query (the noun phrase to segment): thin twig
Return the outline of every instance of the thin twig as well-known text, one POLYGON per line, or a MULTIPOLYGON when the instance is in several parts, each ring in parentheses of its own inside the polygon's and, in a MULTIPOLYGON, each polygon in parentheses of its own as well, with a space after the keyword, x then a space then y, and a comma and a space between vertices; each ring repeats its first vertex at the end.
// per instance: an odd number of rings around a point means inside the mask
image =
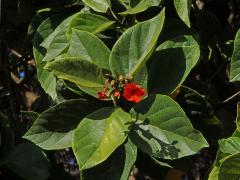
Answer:
POLYGON ((122 23, 118 18, 111 8, 109 8, 111 13, 114 18, 118 23, 122 24, 122 23))
POLYGON ((222 102, 223 104, 229 102, 230 101, 239 95, 240 95, 240 91, 239 91, 233 95, 222 102))
POLYGON ((14 49, 10 49, 10 50, 16 57, 20 58, 24 57, 22 55, 15 50, 14 49))

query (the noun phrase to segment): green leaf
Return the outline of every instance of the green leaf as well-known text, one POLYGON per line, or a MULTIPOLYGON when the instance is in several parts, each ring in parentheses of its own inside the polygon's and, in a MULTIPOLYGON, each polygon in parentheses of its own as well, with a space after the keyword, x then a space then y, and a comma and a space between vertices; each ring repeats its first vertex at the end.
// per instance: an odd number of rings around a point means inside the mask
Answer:
POLYGON ((234 48, 233 53, 231 59, 230 76, 230 81, 232 82, 236 81, 240 81, 240 29, 239 29, 236 35, 234 42, 234 48))
POLYGON ((46 49, 48 49, 53 40, 55 41, 57 41, 53 39, 58 38, 55 36, 59 35, 60 32, 66 31, 69 26, 69 25, 72 20, 74 16, 69 16, 69 17, 62 21, 50 35, 41 43, 41 46, 45 48, 46 49))
POLYGON ((173 168, 171 165, 165 162, 163 162, 153 157, 150 157, 154 163, 159 164, 157 165, 169 168, 173 168))
POLYGON ((30 143, 23 143, 17 146, 16 146, 14 150, 9 155, 4 162, 5 165, 12 170, 22 177, 27 180, 44 180, 48 178, 49 176, 49 172, 50 165, 48 160, 44 153, 36 146, 30 143))
POLYGON ((236 119, 237 129, 240 133, 240 101, 237 105, 237 114, 236 119))
POLYGON ((78 125, 81 120, 87 115, 97 109, 101 107, 95 101, 91 101, 80 99, 72 100, 65 101, 54 106, 50 108, 44 112, 37 118, 32 126, 23 137, 31 141, 43 149, 49 150, 62 149, 71 147, 72 135, 73 131, 78 125))
POLYGON ((133 165, 136 160, 137 154, 137 148, 128 138, 128 142, 116 149, 113 153, 107 160, 100 164, 92 168, 88 169, 83 172, 83 179, 91 180, 95 180, 96 178, 96 174, 98 175, 97 179, 100 180, 107 180, 105 179, 114 180, 127 180, 131 171, 133 165))
POLYGON ((161 32, 163 26, 165 15, 165 10, 163 9, 160 14, 155 17, 154 18, 144 22, 141 22, 137 24, 125 31, 115 44, 111 52, 110 57, 110 67, 113 73, 124 75, 129 75, 133 76, 139 71, 146 62, 151 55, 155 47, 158 37, 161 32))
POLYGON ((110 0, 83 0, 83 2, 94 10, 98 12, 105 12, 107 11, 110 6, 111 8, 110 0))
POLYGON ((48 61, 53 59, 68 49, 71 38, 73 28, 85 31, 88 31, 92 33, 97 33, 102 31, 106 29, 114 23, 113 21, 110 21, 106 18, 99 15, 95 15, 88 13, 78 13, 76 14, 71 16, 64 20, 55 30, 49 37, 45 39, 41 45, 47 49, 47 52, 43 60, 44 61, 48 61))
POLYGON ((120 15, 125 16, 129 14, 136 14, 142 12, 146 10, 150 7, 155 6, 159 6, 159 4, 163 1, 161 0, 141 0, 140 2, 133 7, 128 8, 126 11, 119 13, 120 15))
POLYGON ((134 144, 136 144, 140 149, 148 154, 157 158, 168 159, 175 159, 194 154, 198 152, 201 148, 208 147, 208 144, 200 132, 194 129, 193 128, 189 120, 179 105, 173 100, 169 97, 164 95, 152 95, 135 105, 131 112, 138 120, 131 132, 130 137, 134 144))
POLYGON ((45 66, 46 62, 41 61, 44 57, 46 53, 46 49, 40 46, 40 45, 43 41, 45 39, 50 35, 62 20, 65 17, 62 15, 55 15, 48 18, 38 27, 37 31, 34 36, 33 45, 33 52, 36 64, 37 70, 37 76, 40 83, 42 87, 45 91, 48 94, 53 98, 51 99, 56 99, 57 95, 56 90, 56 79, 52 73, 42 68, 45 66))
POLYGON ((84 97, 86 94, 80 89, 81 88, 76 85, 76 84, 69 81, 64 81, 64 83, 65 87, 71 91, 72 92, 73 92, 81 97, 84 97))
POLYGON ((219 150, 224 153, 229 154, 234 154, 240 152, 240 137, 230 137, 226 139, 222 139, 218 141, 219 145, 219 150))
POLYGON ((128 8, 126 9, 131 8, 130 2, 132 1, 130 0, 118 0, 120 4, 124 5, 122 6, 125 6, 125 8, 128 8))
POLYGON ((213 165, 213 167, 209 175, 208 180, 219 180, 219 169, 222 162, 222 161, 228 157, 228 154, 223 153, 219 151, 218 150, 216 157, 216 159, 213 165))
POLYGON ((41 23, 45 20, 46 20, 50 13, 49 10, 47 10, 36 14, 32 19, 28 27, 28 31, 27 34, 30 35, 34 34, 37 30, 37 29, 41 23))
POLYGON ((66 35, 66 29, 64 28, 60 30, 52 40, 48 48, 45 56, 42 60, 43 61, 48 61, 52 60, 62 53, 68 48, 70 43, 69 42, 66 35))
POLYGON ((119 180, 123 180, 128 179, 129 175, 134 164, 137 158, 137 147, 134 145, 130 139, 129 138, 126 144, 125 142, 125 156, 124 167, 121 177, 121 179, 119 180))
POLYGON ((208 179, 211 180, 219 180, 220 167, 223 161, 231 155, 230 153, 238 153, 238 147, 237 145, 233 145, 231 141, 232 141, 232 138, 239 138, 240 136, 240 135, 239 131, 236 130, 230 138, 223 140, 223 142, 219 141, 220 148, 217 153, 216 158, 214 162, 212 170, 209 175, 208 179), (228 149, 227 145, 230 145, 230 148, 228 149), (226 152, 228 152, 226 153, 222 152, 221 149, 226 152), (237 152, 236 151, 237 149, 237 152))
POLYGON ((104 161, 112 154, 114 150, 124 142, 127 136, 132 120, 130 115, 119 108, 102 108, 89 115, 83 119, 77 128, 74 132, 73 139, 73 150, 76 157, 81 170, 87 169, 95 166, 104 161))
POLYGON ((229 156, 225 159, 224 160, 221 165, 219 171, 219 180, 239 180, 240 178, 240 170, 239 172, 240 166, 240 153, 236 153, 236 154, 229 156))
POLYGON ((33 111, 21 111, 22 115, 28 118, 33 121, 34 121, 40 116, 37 112, 33 111))
POLYGON ((143 86, 148 88, 148 93, 157 94, 171 94, 176 88, 182 84, 192 69, 196 64, 200 56, 200 51, 198 43, 195 40, 193 36, 189 35, 183 35, 169 40, 160 45, 152 56, 148 61, 145 68, 141 69, 145 72, 140 72, 134 80, 143 86))
POLYGON ((80 58, 63 58, 65 59, 56 60, 47 64, 45 68, 52 71, 57 77, 66 80, 68 80, 75 83, 80 86, 83 91, 85 91, 91 95, 96 97, 97 96, 97 92, 102 90, 104 86, 105 82, 104 76, 107 72, 107 71, 92 63, 88 61, 79 59, 80 58))
POLYGON ((103 16, 90 13, 83 13, 81 12, 74 15, 72 20, 69 25, 67 31, 67 36, 69 40, 71 37, 73 27, 75 29, 86 31, 91 33, 96 34, 107 29, 115 23, 115 21, 111 21, 103 16))
POLYGON ((190 27, 190 13, 192 2, 192 0, 174 0, 174 5, 176 9, 178 15, 182 20, 183 21, 184 21, 187 26, 190 27))
POLYGON ((83 59, 91 62, 102 68, 106 69, 110 69, 109 66, 109 61, 110 51, 106 45, 98 38, 89 32, 73 29, 72 36, 69 49, 67 53, 71 56, 74 57, 78 57, 81 59, 83 59))

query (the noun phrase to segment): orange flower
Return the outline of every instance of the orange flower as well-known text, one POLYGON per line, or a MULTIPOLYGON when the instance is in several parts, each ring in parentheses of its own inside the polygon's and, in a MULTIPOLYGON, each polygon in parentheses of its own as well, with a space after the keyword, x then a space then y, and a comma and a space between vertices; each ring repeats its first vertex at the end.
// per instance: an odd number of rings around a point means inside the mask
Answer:
POLYGON ((119 97, 120 96, 120 92, 119 91, 115 91, 114 93, 114 97, 119 97))
POLYGON ((135 83, 129 83, 125 84, 125 85, 123 93, 123 96, 126 100, 137 103, 138 102, 140 101, 145 94, 145 92, 144 88, 141 87, 135 83))
POLYGON ((103 91, 99 91, 98 94, 98 99, 102 99, 100 100, 105 99, 107 98, 107 94, 103 91))

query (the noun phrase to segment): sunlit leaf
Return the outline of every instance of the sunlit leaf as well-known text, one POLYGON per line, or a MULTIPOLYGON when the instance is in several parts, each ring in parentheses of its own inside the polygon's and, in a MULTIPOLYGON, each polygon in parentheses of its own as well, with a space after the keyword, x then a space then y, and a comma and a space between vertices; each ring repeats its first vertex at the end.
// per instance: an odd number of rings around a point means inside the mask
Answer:
POLYGON ((163 26, 165 15, 165 10, 163 9, 160 14, 153 18, 144 22, 141 22, 126 30, 123 34, 118 40, 112 49, 110 56, 110 67, 113 73, 124 75, 135 75, 142 67, 150 57, 155 47, 158 37, 161 32, 163 26))
POLYGON ((192 2, 192 0, 174 0, 174 5, 176 9, 177 13, 182 20, 183 21, 184 21, 187 26, 190 27, 190 13, 192 2))
POLYGON ((240 81, 240 30, 238 30, 238 31, 235 38, 234 43, 234 48, 231 60, 230 78, 230 81, 240 81))
POLYGON ((81 170, 87 169, 93 167, 106 160, 111 154, 114 150, 124 142, 127 137, 128 132, 131 124, 132 123, 132 119, 130 115, 119 108, 102 108, 84 118, 74 132, 73 141, 73 149, 81 170))
POLYGON ((194 129, 193 128, 189 120, 179 105, 173 100, 169 97, 164 95, 152 95, 143 100, 132 108, 132 115, 136 117, 138 121, 134 126, 131 132, 130 137, 134 144, 135 144, 143 151, 154 157, 165 159, 175 159, 194 154, 200 150, 201 148, 208 147, 208 144, 200 132, 194 129))

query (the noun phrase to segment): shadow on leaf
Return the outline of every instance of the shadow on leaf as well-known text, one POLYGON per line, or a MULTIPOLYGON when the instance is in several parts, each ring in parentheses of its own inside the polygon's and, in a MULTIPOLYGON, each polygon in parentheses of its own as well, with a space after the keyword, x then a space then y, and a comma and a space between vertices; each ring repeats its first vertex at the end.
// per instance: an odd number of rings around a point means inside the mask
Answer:
POLYGON ((181 151, 174 146, 179 142, 175 141, 171 142, 170 144, 162 141, 159 137, 155 136, 153 132, 155 130, 149 124, 148 120, 143 121, 145 122, 139 122, 134 125, 131 132, 130 133, 130 137, 134 144, 135 144, 144 152, 148 153, 148 154, 157 158, 166 159, 176 159, 180 156, 177 154, 181 151))

